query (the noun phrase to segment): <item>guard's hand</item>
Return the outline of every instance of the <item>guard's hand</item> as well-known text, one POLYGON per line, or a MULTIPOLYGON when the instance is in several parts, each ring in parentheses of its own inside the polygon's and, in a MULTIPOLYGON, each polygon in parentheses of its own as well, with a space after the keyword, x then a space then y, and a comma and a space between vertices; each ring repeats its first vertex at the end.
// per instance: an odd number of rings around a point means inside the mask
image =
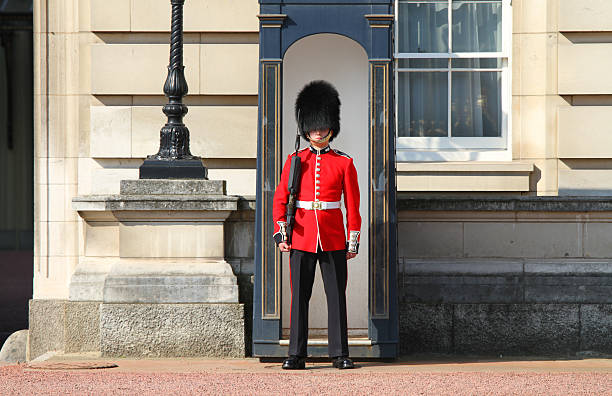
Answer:
POLYGON ((353 253, 347 252, 346 255, 346 259, 349 260, 356 257, 357 255, 357 253, 353 253))
POLYGON ((283 242, 282 242, 278 244, 279 250, 282 252, 289 252, 291 248, 290 247, 287 243, 283 242))

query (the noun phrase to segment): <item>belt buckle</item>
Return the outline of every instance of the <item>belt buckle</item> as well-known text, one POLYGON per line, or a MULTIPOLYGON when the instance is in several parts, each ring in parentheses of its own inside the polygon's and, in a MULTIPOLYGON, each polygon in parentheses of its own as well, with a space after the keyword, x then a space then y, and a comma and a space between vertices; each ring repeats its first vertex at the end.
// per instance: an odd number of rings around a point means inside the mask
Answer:
POLYGON ((312 207, 313 211, 315 209, 321 209, 322 205, 321 206, 321 202, 313 201, 312 203, 312 207))

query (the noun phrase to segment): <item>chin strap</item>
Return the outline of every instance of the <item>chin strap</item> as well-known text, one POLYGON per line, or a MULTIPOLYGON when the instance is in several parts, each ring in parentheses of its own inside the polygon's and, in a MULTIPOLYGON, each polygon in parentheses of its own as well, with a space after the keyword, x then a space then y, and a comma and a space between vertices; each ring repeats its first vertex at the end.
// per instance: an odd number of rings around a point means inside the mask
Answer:
POLYGON ((310 133, 308 136, 310 141, 312 141, 318 144, 326 143, 330 139, 332 134, 331 131, 325 136, 325 137, 318 140, 316 139, 310 138, 310 133))

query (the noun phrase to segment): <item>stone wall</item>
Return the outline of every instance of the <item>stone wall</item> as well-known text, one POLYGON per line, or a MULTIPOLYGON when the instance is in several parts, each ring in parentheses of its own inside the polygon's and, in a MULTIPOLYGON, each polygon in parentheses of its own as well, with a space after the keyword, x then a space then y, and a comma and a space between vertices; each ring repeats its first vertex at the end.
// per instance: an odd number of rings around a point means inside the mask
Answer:
POLYGON ((612 246, 608 243, 612 222, 612 200, 597 198, 527 198, 501 199, 436 198, 400 200, 399 225, 400 323, 401 353, 429 352, 453 354, 508 355, 573 355, 580 352, 612 353, 612 339, 601 332, 612 327, 612 246))

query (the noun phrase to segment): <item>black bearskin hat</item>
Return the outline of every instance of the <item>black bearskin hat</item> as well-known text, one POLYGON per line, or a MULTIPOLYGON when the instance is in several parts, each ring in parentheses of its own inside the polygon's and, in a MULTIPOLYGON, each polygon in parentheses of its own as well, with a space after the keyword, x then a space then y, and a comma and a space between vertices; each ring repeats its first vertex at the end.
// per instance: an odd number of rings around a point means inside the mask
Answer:
POLYGON ((307 133, 314 130, 325 129, 331 129, 333 132, 330 141, 334 139, 340 132, 340 105, 339 94, 333 85, 323 80, 317 80, 306 84, 298 94, 295 104, 295 116, 301 136, 308 141, 307 133))

